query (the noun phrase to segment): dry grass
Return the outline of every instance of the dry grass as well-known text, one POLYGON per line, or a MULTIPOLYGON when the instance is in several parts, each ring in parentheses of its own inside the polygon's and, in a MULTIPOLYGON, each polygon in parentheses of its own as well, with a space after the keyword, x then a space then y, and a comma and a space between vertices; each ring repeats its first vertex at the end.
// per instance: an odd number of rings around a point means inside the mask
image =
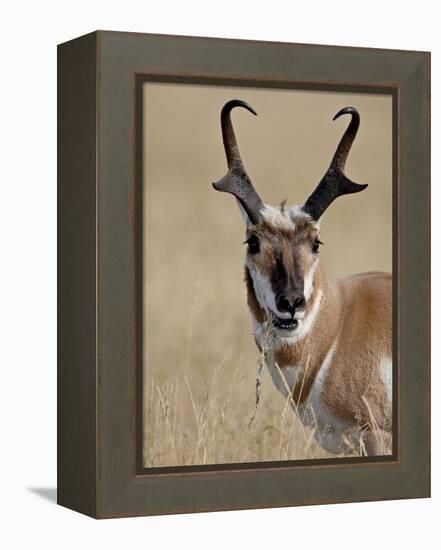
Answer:
POLYGON ((272 382, 264 372, 259 386, 250 385, 240 362, 226 356, 223 362, 214 369, 210 378, 203 381, 204 391, 198 395, 187 377, 171 377, 162 385, 151 378, 146 402, 145 441, 144 462, 146 467, 232 463, 332 457, 319 447, 313 438, 314 430, 304 428, 291 409, 290 400, 277 395, 277 399, 268 399, 266 394, 272 394, 272 382))
MULTIPOLYGON (((328 458, 336 457, 321 448, 315 440, 316 425, 305 427, 299 419, 300 415, 281 370, 277 367, 288 396, 285 400, 280 394, 274 397, 272 383, 265 370, 265 356, 267 349, 264 345, 258 358, 255 387, 250 384, 241 360, 236 360, 227 353, 219 365, 213 370, 209 379, 202 380, 203 391, 198 394, 187 376, 180 377, 169 377, 165 383, 159 384, 151 377, 145 401, 144 463, 146 467, 176 466, 328 458)), ((391 454, 391 442, 372 418, 372 425, 376 437, 380 444, 381 454, 391 454)), ((355 456, 364 454, 365 448, 356 448, 349 454, 339 456, 355 456)))

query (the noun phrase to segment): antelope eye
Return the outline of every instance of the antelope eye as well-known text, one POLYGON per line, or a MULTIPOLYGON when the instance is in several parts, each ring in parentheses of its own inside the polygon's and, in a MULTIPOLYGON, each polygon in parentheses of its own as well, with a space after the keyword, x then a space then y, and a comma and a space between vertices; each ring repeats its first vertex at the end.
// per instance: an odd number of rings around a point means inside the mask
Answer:
POLYGON ((245 241, 248 246, 248 253, 252 255, 256 254, 258 253, 260 249, 259 245, 259 241, 257 237, 255 235, 251 235, 247 240, 248 241, 245 241))
POLYGON ((312 252, 315 254, 317 254, 319 250, 319 246, 323 244, 318 238, 316 238, 313 243, 312 248, 312 252))

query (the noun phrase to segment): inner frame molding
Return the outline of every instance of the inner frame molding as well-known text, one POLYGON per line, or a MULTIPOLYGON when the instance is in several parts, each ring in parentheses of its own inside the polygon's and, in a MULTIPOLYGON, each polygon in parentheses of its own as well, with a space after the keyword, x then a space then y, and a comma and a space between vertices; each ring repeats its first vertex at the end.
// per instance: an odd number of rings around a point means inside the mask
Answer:
MULTIPOLYGON (((135 78, 135 99, 134 122, 135 160, 136 250, 135 254, 136 262, 136 403, 135 423, 136 427, 136 467, 137 475, 177 474, 270 468, 275 469, 313 466, 317 467, 340 466, 368 463, 379 464, 399 461, 399 394, 398 390, 399 372, 399 352, 397 344, 399 336, 399 287, 398 242, 399 236, 397 228, 399 182, 398 159, 398 144, 399 134, 398 119, 399 89, 397 85, 356 85, 352 83, 344 83, 252 80, 252 79, 207 77, 179 74, 154 74, 136 73, 135 78), (143 341, 144 337, 143 322, 143 260, 144 248, 143 191, 145 183, 143 158, 144 152, 144 140, 143 117, 145 102, 143 93, 144 85, 150 83, 160 83, 248 88, 354 93, 386 95, 392 98, 392 229, 393 325, 392 331, 393 351, 393 366, 393 419, 392 454, 380 456, 292 460, 248 462, 182 466, 145 467, 143 463, 143 433, 144 427, 143 416, 144 358, 143 341)), ((219 112, 213 114, 218 117, 219 112)))

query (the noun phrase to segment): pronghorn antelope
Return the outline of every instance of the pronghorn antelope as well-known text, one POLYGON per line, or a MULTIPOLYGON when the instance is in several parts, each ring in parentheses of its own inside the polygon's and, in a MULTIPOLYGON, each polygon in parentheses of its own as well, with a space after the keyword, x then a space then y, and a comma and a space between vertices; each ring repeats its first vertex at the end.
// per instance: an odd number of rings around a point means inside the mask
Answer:
POLYGON ((227 174, 213 185, 216 190, 230 193, 235 196, 246 224, 246 245, 245 278, 248 305, 251 313, 256 343, 265 356, 265 363, 278 390, 288 398, 302 422, 315 428, 315 438, 324 449, 336 454, 354 452, 371 455, 384 454, 384 442, 390 438, 392 427, 392 322, 391 274, 376 272, 363 273, 332 281, 327 278, 319 261, 320 219, 327 208, 338 196, 360 192, 368 186, 351 182, 344 174, 345 162, 359 127, 360 119, 358 111, 350 106, 339 111, 333 119, 349 113, 351 120, 338 146, 327 172, 303 206, 269 206, 262 202, 247 174, 241 159, 230 116, 233 107, 242 107, 256 115, 252 107, 240 99, 225 103, 221 113, 221 127, 228 168, 227 174))

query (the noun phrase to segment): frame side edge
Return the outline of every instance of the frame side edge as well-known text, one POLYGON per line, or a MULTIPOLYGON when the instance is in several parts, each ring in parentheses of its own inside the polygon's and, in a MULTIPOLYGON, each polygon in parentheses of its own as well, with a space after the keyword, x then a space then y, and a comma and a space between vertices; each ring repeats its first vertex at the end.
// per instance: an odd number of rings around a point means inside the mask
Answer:
POLYGON ((58 416, 57 473, 57 503, 92 517, 97 516, 96 503, 96 318, 96 71, 97 37, 94 33, 58 46, 58 106, 57 110, 58 152, 57 186, 58 191, 58 353, 57 412, 58 416))

